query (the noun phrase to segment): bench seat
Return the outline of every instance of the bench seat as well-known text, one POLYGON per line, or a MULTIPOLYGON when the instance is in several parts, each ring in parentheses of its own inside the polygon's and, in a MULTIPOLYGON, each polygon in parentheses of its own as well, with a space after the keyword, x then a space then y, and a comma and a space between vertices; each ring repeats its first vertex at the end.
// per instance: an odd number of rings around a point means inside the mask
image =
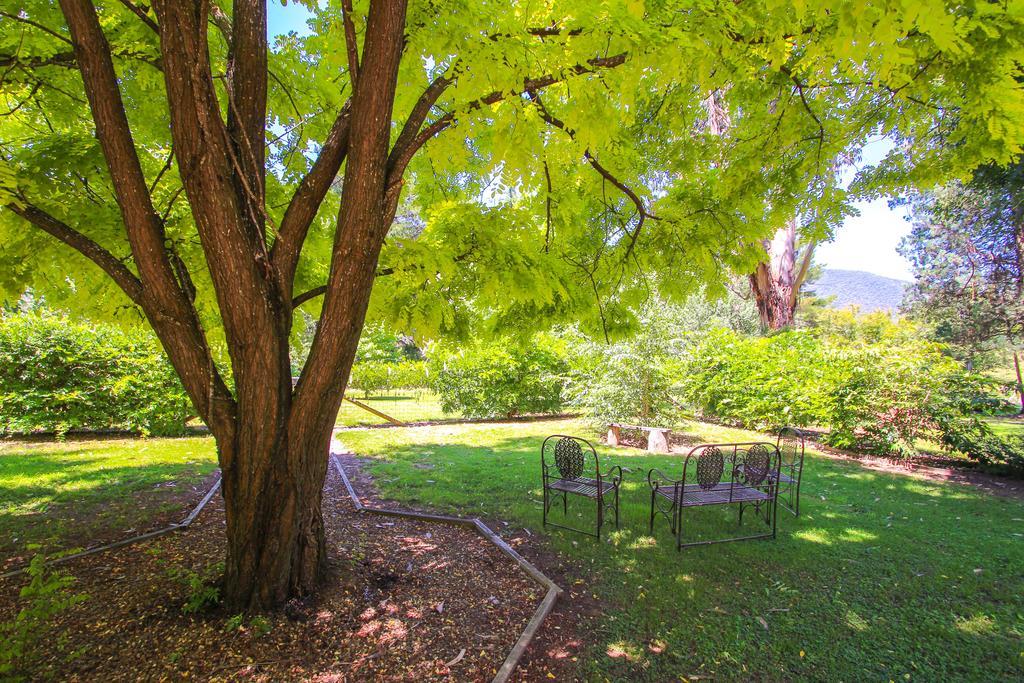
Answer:
MULTIPOLYGON (((598 487, 598 480, 584 477, 578 477, 573 479, 562 479, 556 480, 548 484, 548 488, 561 491, 582 495, 593 498, 597 497, 598 487)), ((614 483, 603 479, 600 483, 602 493, 606 493, 610 491, 615 487, 614 483)))
POLYGON ((668 440, 671 433, 671 428, 666 428, 650 427, 617 423, 610 423, 607 435, 607 443, 612 446, 619 446, 621 441, 620 430, 631 430, 646 431, 648 435, 647 451, 654 453, 666 453, 670 452, 668 440))
MULTIPOLYGON (((704 489, 698 484, 686 485, 682 493, 681 506, 686 507, 724 504, 744 502, 755 502, 771 500, 771 496, 765 491, 740 485, 734 486, 727 482, 722 482, 709 489, 704 489)), ((672 502, 674 497, 674 487, 661 487, 657 489, 657 494, 672 502)))

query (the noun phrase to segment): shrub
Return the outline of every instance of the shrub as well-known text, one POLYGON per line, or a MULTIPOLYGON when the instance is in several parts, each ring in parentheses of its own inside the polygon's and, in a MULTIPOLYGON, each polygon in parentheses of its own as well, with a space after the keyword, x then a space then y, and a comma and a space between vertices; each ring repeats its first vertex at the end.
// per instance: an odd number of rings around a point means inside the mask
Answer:
POLYGON ((978 421, 971 416, 974 401, 987 390, 986 381, 963 371, 958 362, 944 354, 940 345, 884 332, 868 335, 829 336, 807 331, 791 331, 764 338, 744 338, 724 331, 714 333, 695 349, 683 375, 683 394, 699 411, 742 426, 769 429, 787 424, 828 427, 827 442, 834 446, 884 454, 901 454, 911 451, 918 438, 932 438, 977 458, 980 446, 968 447, 968 437, 949 436, 978 421))
POLYGON ((0 680, 21 680, 18 674, 30 668, 35 656, 34 645, 47 634, 52 619, 65 610, 87 599, 86 594, 73 594, 70 589, 76 579, 64 573, 50 570, 46 564, 48 558, 40 553, 33 557, 27 569, 29 583, 21 589, 19 596, 25 604, 11 621, 0 623, 0 680))
POLYGON ((468 417, 509 417, 525 414, 555 413, 562 409, 562 396, 566 366, 564 360, 554 351, 534 345, 527 348, 518 348, 511 344, 497 342, 451 354, 435 356, 431 361, 430 375, 432 387, 439 395, 444 412, 459 412, 468 417))
POLYGON ((691 356, 680 374, 680 386, 683 398, 700 412, 727 422, 757 429, 774 429, 785 425, 806 426, 818 422, 824 409, 823 375, 826 370, 824 355, 814 336, 804 333, 785 333, 765 338, 740 336, 725 330, 712 330, 691 351, 691 356))
POLYGON ((947 449, 958 451, 977 461, 988 469, 1016 476, 1024 476, 1024 436, 1001 436, 994 434, 986 424, 975 417, 970 416, 951 421, 943 427, 942 442, 947 449))
POLYGON ((635 424, 647 426, 671 426, 676 422, 680 412, 671 397, 679 362, 669 355, 657 336, 643 335, 630 340, 610 345, 582 344, 578 346, 579 356, 571 374, 568 390, 570 403, 583 409, 595 425, 602 427, 612 422, 635 424))
POLYGON ((349 383, 352 388, 362 391, 365 396, 400 389, 408 389, 423 388, 428 385, 426 363, 422 361, 393 362, 385 361, 363 361, 353 365, 349 383))
POLYGON ((70 430, 111 428, 165 435, 182 432, 192 408, 176 374, 155 339, 148 333, 140 331, 127 332, 113 325, 76 322, 58 313, 27 313, 8 316, 0 320, 0 430, 5 433, 44 430, 62 434, 70 430))

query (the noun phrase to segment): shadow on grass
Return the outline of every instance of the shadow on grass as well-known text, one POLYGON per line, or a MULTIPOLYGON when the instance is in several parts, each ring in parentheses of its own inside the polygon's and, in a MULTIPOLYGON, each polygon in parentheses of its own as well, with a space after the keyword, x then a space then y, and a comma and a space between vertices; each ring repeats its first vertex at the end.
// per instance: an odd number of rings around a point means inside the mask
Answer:
POLYGON ((126 440, 115 445, 70 447, 55 443, 52 450, 32 446, 23 451, 0 453, 0 557, 25 550, 27 543, 42 543, 50 550, 72 540, 88 542, 88 534, 116 532, 144 524, 190 490, 188 486, 215 469, 215 461, 198 452, 165 454, 161 449, 164 444, 126 440), (153 449, 155 460, 147 459, 140 451, 142 444, 153 449))

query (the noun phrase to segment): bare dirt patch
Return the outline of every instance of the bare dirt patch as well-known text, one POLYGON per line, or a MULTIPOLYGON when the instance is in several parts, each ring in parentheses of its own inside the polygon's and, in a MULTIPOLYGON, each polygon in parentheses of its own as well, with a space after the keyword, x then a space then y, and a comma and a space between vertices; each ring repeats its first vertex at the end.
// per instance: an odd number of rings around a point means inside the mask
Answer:
MULTIPOLYGON (((189 571, 207 575, 224 554, 224 512, 218 495, 187 531, 69 562, 64 568, 78 579, 74 591, 88 594, 90 599, 55 618, 51 637, 38 644, 38 662, 29 673, 30 679, 91 680, 312 680, 316 681, 489 680, 512 647, 542 597, 542 591, 498 549, 472 531, 455 526, 355 513, 336 472, 329 471, 323 503, 330 569, 320 593, 306 601, 295 601, 279 612, 263 615, 264 623, 247 617, 239 628, 223 610, 188 616, 181 611, 190 590, 171 575, 189 571)), ((11 619, 17 608, 17 592, 25 578, 0 579, 0 619, 11 619)))
MULTIPOLYGON (((576 677, 579 659, 585 649, 587 635, 596 629, 602 613, 602 606, 579 577, 582 573, 568 560, 550 551, 537 535, 501 520, 485 518, 484 522, 518 552, 525 557, 566 592, 559 599, 530 644, 512 677, 516 681, 570 681, 576 677)), ((372 477, 363 466, 370 460, 347 453, 335 453, 361 501, 366 505, 388 507, 391 502, 380 497, 372 477)), ((434 509, 421 509, 422 513, 437 513, 434 509)))

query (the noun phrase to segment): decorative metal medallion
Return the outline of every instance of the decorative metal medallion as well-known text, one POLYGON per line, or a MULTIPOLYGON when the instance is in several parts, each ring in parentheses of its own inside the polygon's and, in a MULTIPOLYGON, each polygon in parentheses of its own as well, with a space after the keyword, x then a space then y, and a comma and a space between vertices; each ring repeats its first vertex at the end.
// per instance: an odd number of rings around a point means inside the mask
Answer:
POLYGON ((557 441, 555 448, 555 464, 560 474, 563 479, 576 479, 582 474, 583 468, 583 451, 578 442, 571 438, 566 437, 557 441))
POLYGON ((758 444, 753 446, 748 450, 743 464, 742 472, 743 484, 750 486, 758 486, 764 481, 768 474, 771 459, 769 450, 765 445, 758 444))
POLYGON ((716 447, 710 447, 703 450, 697 461, 697 466, 696 473, 699 486, 704 490, 708 490, 720 483, 724 468, 724 458, 722 452, 716 447))

